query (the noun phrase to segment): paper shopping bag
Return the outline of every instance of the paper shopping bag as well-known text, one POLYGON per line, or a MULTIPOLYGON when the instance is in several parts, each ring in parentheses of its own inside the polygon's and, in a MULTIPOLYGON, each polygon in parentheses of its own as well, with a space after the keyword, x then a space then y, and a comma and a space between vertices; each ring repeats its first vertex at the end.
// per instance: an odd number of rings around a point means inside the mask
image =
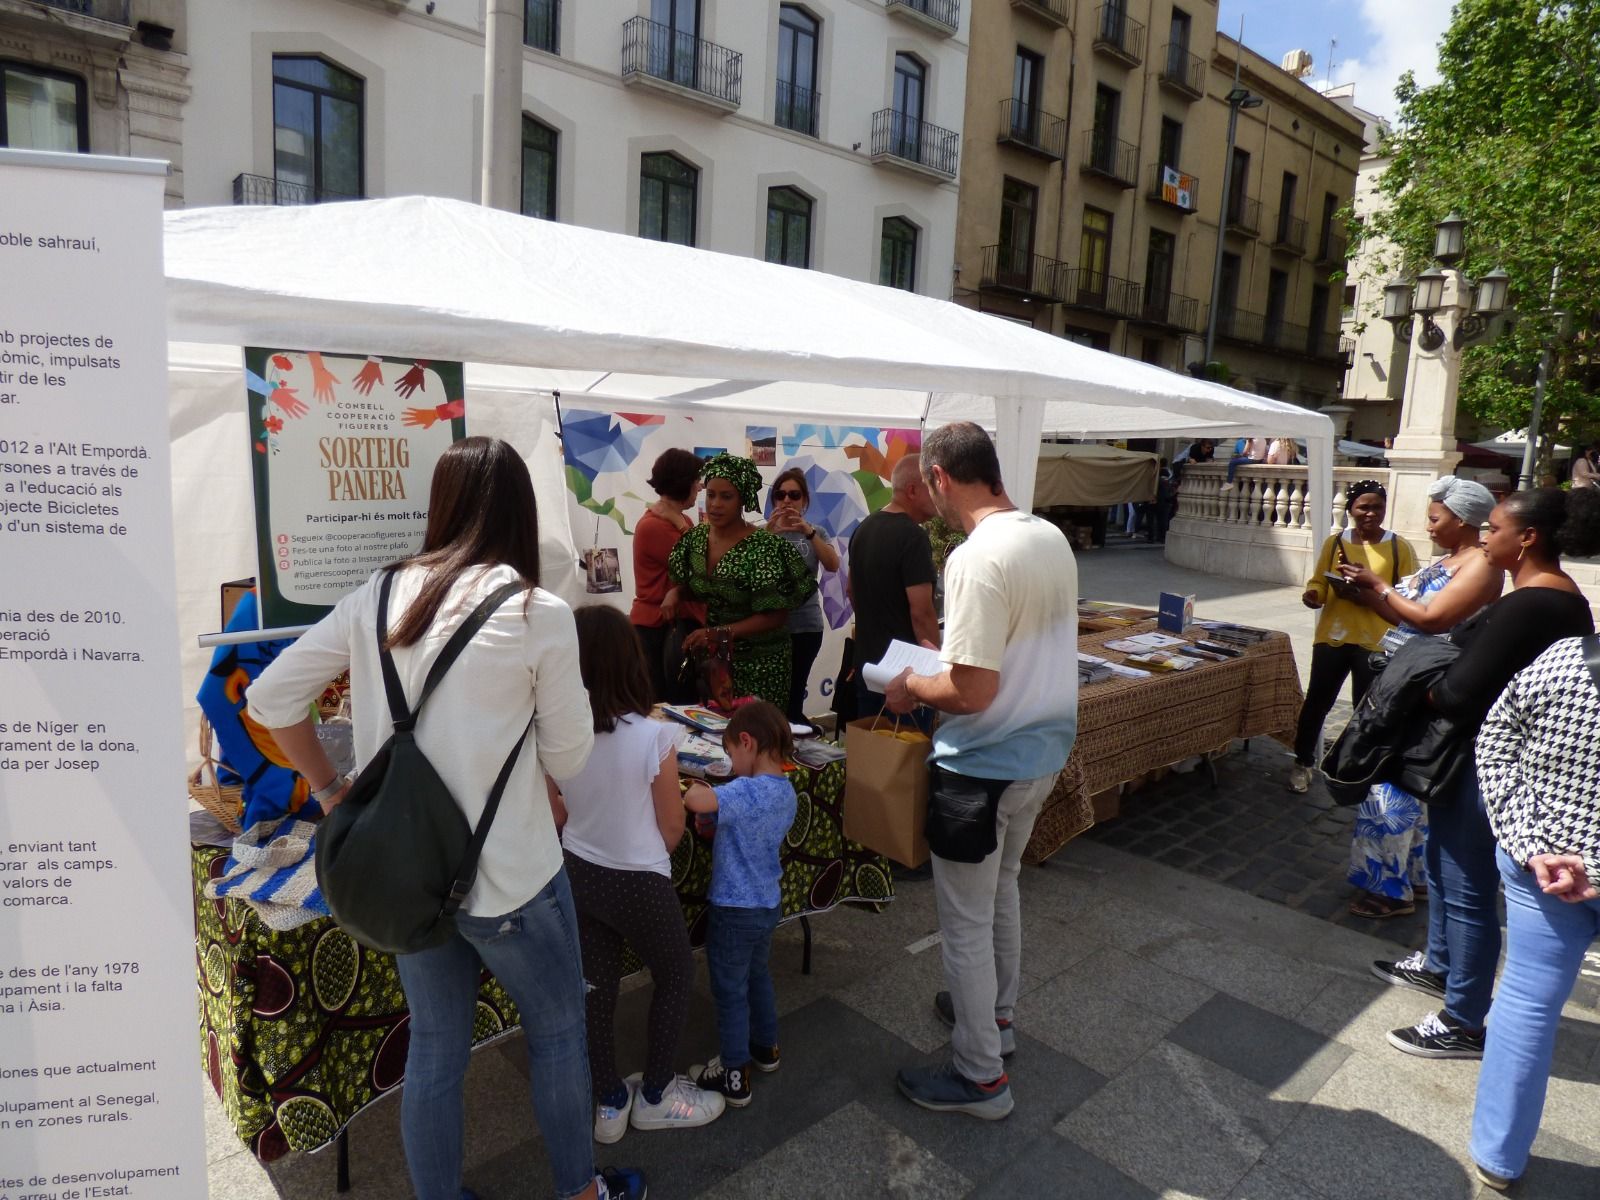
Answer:
POLYGON ((882 715, 849 722, 845 728, 846 768, 844 823, 845 836, 907 867, 918 867, 930 858, 925 833, 928 803, 928 772, 926 762, 932 744, 910 723, 882 715))

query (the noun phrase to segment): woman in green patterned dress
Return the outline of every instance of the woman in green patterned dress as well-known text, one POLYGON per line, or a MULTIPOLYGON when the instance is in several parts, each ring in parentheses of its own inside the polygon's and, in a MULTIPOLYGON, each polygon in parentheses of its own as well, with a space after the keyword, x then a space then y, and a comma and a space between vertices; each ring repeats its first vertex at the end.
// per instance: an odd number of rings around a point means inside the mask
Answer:
POLYGON ((705 602, 710 628, 693 631, 684 641, 685 651, 704 650, 723 640, 731 643, 733 683, 737 695, 759 697, 782 707, 787 703, 791 665, 790 638, 786 628, 787 612, 815 591, 816 581, 795 549, 782 538, 745 521, 744 512, 759 510, 760 474, 751 460, 724 453, 709 459, 701 471, 707 520, 684 535, 669 553, 669 575, 675 586, 667 598, 670 604, 687 597, 705 602))

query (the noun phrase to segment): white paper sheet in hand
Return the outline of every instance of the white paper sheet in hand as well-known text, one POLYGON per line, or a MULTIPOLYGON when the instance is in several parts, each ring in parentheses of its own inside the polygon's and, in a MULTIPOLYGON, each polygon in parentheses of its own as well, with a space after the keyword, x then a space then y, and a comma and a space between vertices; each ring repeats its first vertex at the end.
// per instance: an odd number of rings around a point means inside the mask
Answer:
POLYGON ((870 689, 880 694, 884 693, 888 684, 909 666, 914 674, 931 676, 940 674, 945 668, 938 651, 899 640, 892 640, 880 662, 867 664, 863 669, 863 678, 870 689))

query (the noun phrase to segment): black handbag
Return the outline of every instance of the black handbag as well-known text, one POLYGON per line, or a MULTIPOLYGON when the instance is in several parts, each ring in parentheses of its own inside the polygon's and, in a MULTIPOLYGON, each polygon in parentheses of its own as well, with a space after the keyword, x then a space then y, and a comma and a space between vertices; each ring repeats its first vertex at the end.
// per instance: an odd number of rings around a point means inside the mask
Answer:
POLYGON ((387 644, 389 595, 395 571, 389 571, 380 586, 376 640, 394 732, 353 782, 345 799, 322 820, 316 834, 315 864, 319 888, 336 922, 363 945, 392 954, 413 953, 443 944, 455 933, 454 916, 475 882, 479 857, 507 783, 533 722, 533 715, 499 771, 475 830, 415 740, 415 727, 425 702, 474 635, 505 601, 527 589, 526 582, 506 583, 481 602, 450 638, 431 667, 415 705, 409 708, 387 644))
POLYGON ((980 863, 997 848, 997 812, 1000 798, 1012 781, 992 780, 960 775, 931 763, 929 786, 929 804, 925 831, 929 850, 938 857, 959 863, 980 863))

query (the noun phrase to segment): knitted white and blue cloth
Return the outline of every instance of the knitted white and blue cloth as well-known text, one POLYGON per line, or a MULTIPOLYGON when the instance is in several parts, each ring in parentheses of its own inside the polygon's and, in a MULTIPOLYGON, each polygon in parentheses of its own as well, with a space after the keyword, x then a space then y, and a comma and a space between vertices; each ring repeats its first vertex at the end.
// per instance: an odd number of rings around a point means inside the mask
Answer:
POLYGON ((316 882, 314 837, 319 823, 289 816, 277 821, 262 821, 243 831, 236 839, 222 874, 205 886, 206 897, 242 900, 254 909, 268 929, 287 931, 331 914, 316 882))

